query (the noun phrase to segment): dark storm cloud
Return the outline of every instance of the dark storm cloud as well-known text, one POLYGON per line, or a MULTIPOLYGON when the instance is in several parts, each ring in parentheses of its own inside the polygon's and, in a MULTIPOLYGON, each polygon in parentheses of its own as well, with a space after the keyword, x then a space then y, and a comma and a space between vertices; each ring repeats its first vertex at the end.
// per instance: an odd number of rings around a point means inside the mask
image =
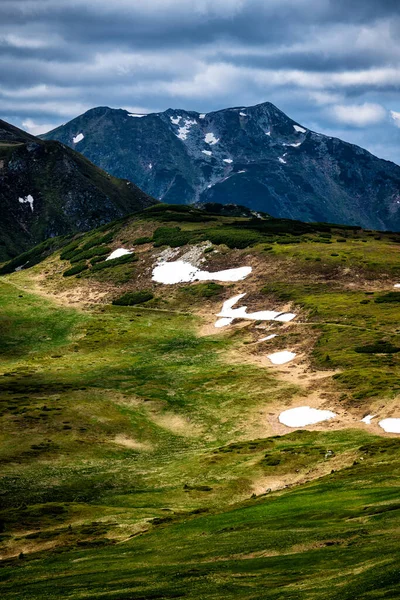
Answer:
POLYGON ((400 112, 398 93, 400 86, 400 10, 397 0, 184 0, 51 0, 0 0, 0 115, 37 133, 41 124, 45 127, 64 121, 95 105, 123 106, 133 110, 156 111, 172 106, 204 111, 214 110, 225 106, 251 104, 269 100, 307 126, 344 137, 393 158, 400 143, 400 131, 389 111, 400 112))

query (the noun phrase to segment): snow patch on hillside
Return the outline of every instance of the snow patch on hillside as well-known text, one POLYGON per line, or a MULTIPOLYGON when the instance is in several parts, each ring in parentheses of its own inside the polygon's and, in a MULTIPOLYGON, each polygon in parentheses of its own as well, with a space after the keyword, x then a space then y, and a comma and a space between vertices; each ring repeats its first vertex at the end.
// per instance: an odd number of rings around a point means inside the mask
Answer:
POLYGON ((287 162, 283 157, 279 157, 278 159, 280 163, 285 164, 287 164, 287 162))
POLYGON ((181 260, 171 262, 166 262, 159 264, 153 269, 152 280, 161 283, 170 285, 183 282, 202 281, 225 281, 234 282, 244 280, 251 272, 253 267, 244 267, 229 269, 212 273, 207 271, 203 271, 189 263, 181 260))
POLYGON ((388 418, 380 421, 379 420, 379 425, 385 432, 390 433, 400 433, 400 418, 388 418))
POLYGON ((123 248, 119 248, 114 251, 105 259, 106 261, 121 257, 122 256, 130 254, 134 253, 133 252, 123 248))
POLYGON ((212 145, 216 144, 219 142, 219 138, 216 138, 214 134, 214 133, 211 132, 206 134, 204 140, 206 144, 212 145))
POLYGON ((28 195, 24 198, 19 197, 18 200, 20 204, 23 204, 28 203, 30 206, 32 212, 34 211, 34 207, 33 206, 34 200, 32 196, 30 195, 28 195))
POLYGON ((84 138, 84 137, 83 133, 80 133, 73 137, 73 143, 76 144, 83 140, 84 138))
POLYGON ((174 125, 178 125, 179 123, 182 118, 182 116, 172 117, 171 115, 170 119, 171 121, 174 125))
POLYGON ((185 139, 186 141, 189 132, 192 126, 192 125, 196 125, 198 123, 194 120, 186 119, 185 124, 178 129, 177 137, 184 141, 185 139))
POLYGON ((307 130, 302 127, 297 125, 293 125, 293 129, 294 128, 296 132, 301 133, 306 133, 307 130))
POLYGON ((370 414, 361 419, 361 423, 362 422, 369 425, 371 424, 371 420, 377 416, 375 415, 370 415, 370 414))
POLYGON ((227 159, 223 159, 223 162, 230 164, 234 161, 233 160, 229 158, 227 159))
POLYGON ((248 115, 246 113, 242 112, 240 112, 239 115, 243 117, 246 117, 248 115))
POLYGON ((272 363, 276 365, 281 365, 291 361, 292 360, 296 357, 296 354, 289 351, 280 351, 267 356, 272 363))
POLYGON ((295 428, 302 427, 314 424, 334 418, 337 414, 331 411, 315 409, 308 406, 303 406, 292 409, 289 409, 279 414, 279 422, 289 427, 295 428))
POLYGON ((140 118, 147 116, 146 114, 141 114, 129 113, 128 115, 129 117, 140 118))
POLYGON ((247 306, 243 306, 238 308, 232 308, 247 294, 243 293, 229 299, 223 303, 222 309, 216 316, 233 319, 259 320, 262 321, 284 321, 288 322, 296 317, 296 315, 292 313, 283 313, 275 311, 259 311, 251 313, 247 313, 247 306))
POLYGON ((211 156, 212 155, 212 151, 206 150, 202 150, 202 153, 208 156, 211 156))

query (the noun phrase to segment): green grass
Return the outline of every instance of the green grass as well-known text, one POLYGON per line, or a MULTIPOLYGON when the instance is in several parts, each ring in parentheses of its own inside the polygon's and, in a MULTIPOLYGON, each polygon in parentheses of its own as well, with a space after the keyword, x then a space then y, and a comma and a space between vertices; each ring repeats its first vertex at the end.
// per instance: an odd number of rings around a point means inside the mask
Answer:
MULTIPOLYGON (((276 344, 283 348, 309 343, 304 352, 313 369, 339 371, 330 381, 331 391, 340 392, 344 410, 377 404, 391 407, 400 391, 399 364, 399 302, 379 302, 399 273, 398 246, 389 233, 378 236, 352 228, 295 224, 281 220, 256 221, 215 215, 203 224, 198 209, 154 207, 137 220, 126 219, 83 236, 62 250, 70 255, 95 250, 98 245, 137 239, 161 227, 163 236, 210 239, 212 231, 255 241, 255 246, 232 250, 237 264, 254 260, 256 277, 237 286, 203 282, 162 289, 151 282, 152 249, 139 249, 137 262, 110 265, 96 272, 92 267, 72 278, 61 278, 66 267, 56 256, 30 270, 14 274, 0 283, 0 461, 0 553, 4 554, 0 582, 0 597, 20 600, 90 599, 135 600, 151 598, 313 600, 393 599, 400 596, 398 529, 400 525, 400 439, 373 435, 363 428, 319 431, 298 431, 275 436, 278 411, 305 398, 298 387, 280 380, 275 371, 244 360, 232 360, 259 336, 255 323, 200 337, 201 314, 211 313, 238 289, 248 292, 250 310, 289 303, 298 316, 288 327, 281 325, 276 344), (148 304, 129 306, 93 305, 73 311, 31 292, 45 273, 47 289, 69 293, 79 284, 110 292, 110 297, 139 293, 138 284, 155 296, 148 304)), ((205 255, 215 269, 226 268, 231 256, 225 244, 205 255)))

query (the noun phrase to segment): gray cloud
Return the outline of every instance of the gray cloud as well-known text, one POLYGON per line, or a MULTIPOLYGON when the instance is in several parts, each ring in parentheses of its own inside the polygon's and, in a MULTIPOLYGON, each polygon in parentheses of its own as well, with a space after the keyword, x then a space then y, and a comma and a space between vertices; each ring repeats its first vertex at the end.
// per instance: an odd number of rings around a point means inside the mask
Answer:
POLYGON ((399 160, 400 130, 389 114, 391 110, 400 112, 398 93, 400 86, 400 8, 397 0, 202 0, 115 0, 111 3, 107 0, 2 0, 0 4, 0 116, 36 132, 47 125, 63 122, 97 104, 146 111, 158 111, 171 107, 183 107, 203 112, 233 105, 247 105, 269 100, 306 126, 361 144, 383 157, 399 160))

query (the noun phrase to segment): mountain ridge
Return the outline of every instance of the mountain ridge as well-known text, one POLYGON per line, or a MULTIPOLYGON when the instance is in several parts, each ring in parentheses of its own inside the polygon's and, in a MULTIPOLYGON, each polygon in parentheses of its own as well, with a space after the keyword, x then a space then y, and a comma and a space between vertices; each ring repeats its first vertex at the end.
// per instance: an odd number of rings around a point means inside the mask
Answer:
POLYGON ((128 177, 147 192, 163 202, 187 204, 213 202, 238 204, 279 217, 311 221, 327 221, 385 230, 400 229, 400 167, 394 163, 378 158, 363 148, 303 127, 268 101, 251 107, 234 107, 206 113, 169 108, 164 112, 141 114, 105 107, 96 107, 44 135, 43 139, 56 139, 81 152, 96 164, 119 177, 128 177))
POLYGON ((112 177, 90 162, 86 157, 57 141, 44 141, 28 134, 4 121, 0 121, 0 260, 7 260, 34 245, 48 238, 84 231, 103 224, 156 202, 129 181, 124 181, 112 177))

